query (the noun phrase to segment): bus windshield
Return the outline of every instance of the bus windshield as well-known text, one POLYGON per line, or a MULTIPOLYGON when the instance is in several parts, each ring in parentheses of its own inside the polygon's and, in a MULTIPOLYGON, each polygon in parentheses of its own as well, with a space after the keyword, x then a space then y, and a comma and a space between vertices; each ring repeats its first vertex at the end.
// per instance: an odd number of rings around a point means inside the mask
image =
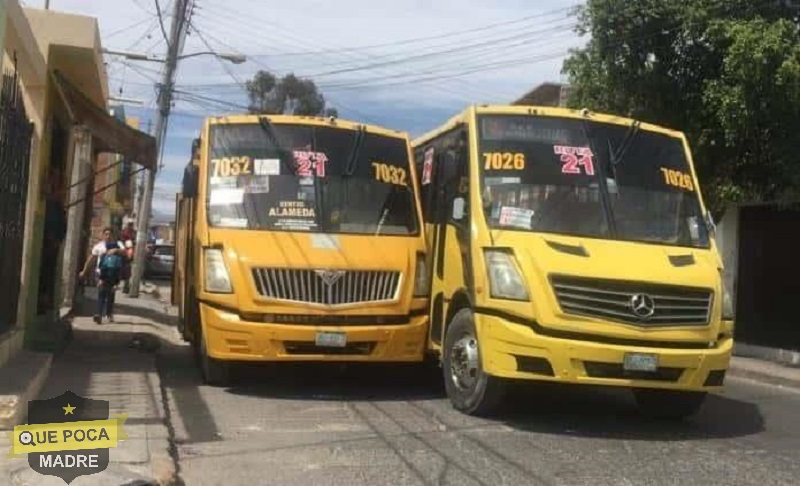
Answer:
POLYGON ((482 197, 486 218, 492 228, 498 228, 702 248, 709 248, 709 236, 682 140, 672 136, 627 126, 565 118, 507 115, 484 115, 479 117, 479 147, 482 197))
POLYGON ((209 224, 215 227, 242 228, 256 230, 385 235, 415 235, 419 230, 407 146, 403 139, 332 127, 297 124, 270 124, 265 121, 261 123, 211 125, 210 129, 207 203, 209 224))

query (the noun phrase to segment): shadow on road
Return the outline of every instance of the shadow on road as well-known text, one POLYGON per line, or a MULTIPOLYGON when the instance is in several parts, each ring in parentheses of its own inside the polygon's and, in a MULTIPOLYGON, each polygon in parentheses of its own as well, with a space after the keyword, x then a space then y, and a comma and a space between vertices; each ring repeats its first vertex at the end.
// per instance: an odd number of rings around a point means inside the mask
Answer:
POLYGON ((338 363, 280 363, 272 365, 239 365, 234 373, 232 385, 227 391, 232 394, 291 400, 306 399, 312 400, 373 401, 422 400, 444 398, 444 388, 439 370, 419 364, 406 364, 360 363, 343 365, 338 363))
MULTIPOLYGON (((628 390, 586 386, 573 386, 545 383, 514 383, 505 404, 491 420, 522 431, 583 437, 651 441, 680 441, 742 437, 764 431, 764 420, 757 405, 719 395, 710 395, 701 411, 694 417, 682 422, 666 422, 650 420, 641 415, 628 390)), ((238 368, 233 385, 226 389, 227 393, 279 400, 332 400, 373 402, 446 400, 440 370, 416 365, 349 365, 345 367, 331 363, 327 364, 282 364, 271 366, 247 366, 238 368)), ((445 403, 445 416, 437 414, 438 421, 459 413, 445 403)))
POLYGON ((646 418, 639 411, 628 389, 611 389, 587 386, 568 386, 546 383, 531 385, 517 386, 511 393, 506 407, 496 418, 517 429, 540 433, 560 434, 596 438, 653 441, 677 441, 734 438, 756 434, 765 430, 764 419, 757 405, 716 394, 709 395, 703 407, 697 415, 682 422, 658 421, 646 418))
MULTIPOLYGON (((684 422, 651 422, 640 415, 628 390, 585 386, 569 386, 545 383, 526 383, 513 386, 505 406, 488 422, 503 424, 520 431, 581 437, 650 441, 681 441, 743 437, 764 431, 764 419, 757 405, 722 395, 711 395, 698 415, 684 422)), ((279 363, 272 365, 255 365, 241 364, 236 367, 231 386, 218 390, 222 393, 276 400, 336 401, 373 403, 390 402, 406 402, 439 421, 450 422, 454 429, 462 429, 462 425, 479 423, 483 420, 469 418, 452 409, 446 398, 440 369, 416 364, 279 363)), ((189 442, 207 442, 220 440, 214 417, 203 395, 205 391, 189 346, 161 340, 157 356, 162 385, 186 427, 189 442)), ((154 308, 119 301, 116 310, 121 320, 124 315, 136 316, 172 326, 176 325, 176 318, 154 308)), ((102 363, 113 368, 131 366, 122 360, 102 363)), ((99 342, 96 337, 83 336, 82 344, 99 342)))

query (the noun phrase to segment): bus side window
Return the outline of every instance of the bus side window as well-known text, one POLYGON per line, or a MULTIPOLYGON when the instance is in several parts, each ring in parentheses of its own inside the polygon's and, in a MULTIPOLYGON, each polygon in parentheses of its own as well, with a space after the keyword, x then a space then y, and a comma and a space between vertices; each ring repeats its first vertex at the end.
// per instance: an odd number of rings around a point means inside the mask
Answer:
POLYGON ((184 198, 196 198, 198 187, 198 174, 197 167, 191 164, 185 168, 182 184, 182 193, 184 198))

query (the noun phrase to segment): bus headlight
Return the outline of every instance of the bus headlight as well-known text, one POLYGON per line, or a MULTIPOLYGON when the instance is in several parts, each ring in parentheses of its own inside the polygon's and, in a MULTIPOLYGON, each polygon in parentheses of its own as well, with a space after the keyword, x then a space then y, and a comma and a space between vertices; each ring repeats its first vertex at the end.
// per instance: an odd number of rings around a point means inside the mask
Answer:
POLYGON ((418 253, 416 263, 414 289, 414 297, 427 297, 430 291, 430 283, 425 255, 421 253, 418 253))
POLYGON ((231 293, 233 292, 229 273, 224 262, 222 250, 218 249, 205 249, 204 253, 205 261, 205 291, 213 293, 231 293))
POLYGON ((486 250, 485 255, 487 269, 490 285, 490 294, 492 298, 525 301, 530 300, 527 288, 519 270, 511 254, 506 252, 493 250, 486 250))
POLYGON ((733 320, 735 316, 734 288, 735 284, 731 279, 724 278, 724 274, 723 272, 722 293, 722 319, 727 320, 733 320))

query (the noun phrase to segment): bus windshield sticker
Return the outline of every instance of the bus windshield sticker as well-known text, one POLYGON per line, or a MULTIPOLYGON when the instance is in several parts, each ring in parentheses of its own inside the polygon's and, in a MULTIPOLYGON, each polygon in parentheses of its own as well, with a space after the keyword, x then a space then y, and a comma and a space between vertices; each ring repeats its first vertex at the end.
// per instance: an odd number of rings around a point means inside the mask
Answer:
POLYGON ((485 182, 487 186, 499 185, 504 184, 521 184, 522 179, 519 177, 486 177, 485 182))
POLYGON ((269 176, 261 176, 259 177, 254 177, 249 180, 248 181, 245 187, 245 191, 252 194, 255 193, 270 193, 269 184, 269 176))
POLYGON ((485 170, 524 170, 526 165, 525 154, 517 152, 518 153, 506 152, 484 152, 483 154, 485 170))
POLYGON ((391 165, 381 162, 373 161, 372 166, 375 172, 375 179, 384 183, 405 186, 407 185, 407 174, 404 168, 391 165))
POLYGON ((224 188, 220 189, 211 189, 209 205, 225 205, 242 204, 244 199, 244 190, 239 188, 234 189, 232 188, 224 188))
POLYGON ((690 191, 694 190, 692 178, 689 174, 676 170, 661 167, 660 170, 663 175, 665 184, 690 191))
POLYGON ((247 156, 234 156, 232 157, 224 157, 211 160, 212 169, 214 177, 227 177, 253 174, 252 160, 247 156))
POLYGON ((211 177, 209 180, 209 184, 215 189, 234 188, 234 189, 238 187, 237 178, 235 177, 211 177))
POLYGON ((422 178, 421 185, 428 185, 431 181, 432 173, 432 169, 434 154, 434 147, 430 146, 424 153, 424 158, 422 178))
POLYGON ((325 177, 326 173, 326 165, 328 161, 328 157, 325 153, 306 150, 294 150, 293 153, 294 159, 297 166, 297 175, 301 177, 312 177, 316 174, 316 177, 325 177))
POLYGON ((268 213, 269 217, 283 218, 287 217, 292 218, 302 217, 303 218, 316 218, 316 210, 312 207, 307 207, 305 201, 280 201, 278 205, 270 208, 268 213))
POLYGON ((565 174, 580 174, 584 173, 591 176, 594 175, 594 167, 593 154, 589 148, 583 147, 559 146, 553 146, 555 155, 560 155, 560 161, 563 163, 561 172, 565 174))
POLYGON ((275 175, 280 175, 280 159, 256 159, 254 169, 256 175, 264 176, 275 175))
POLYGON ((505 226, 519 227, 530 230, 532 227, 531 220, 535 211, 527 209, 506 206, 501 208, 499 220, 500 225, 505 226))

